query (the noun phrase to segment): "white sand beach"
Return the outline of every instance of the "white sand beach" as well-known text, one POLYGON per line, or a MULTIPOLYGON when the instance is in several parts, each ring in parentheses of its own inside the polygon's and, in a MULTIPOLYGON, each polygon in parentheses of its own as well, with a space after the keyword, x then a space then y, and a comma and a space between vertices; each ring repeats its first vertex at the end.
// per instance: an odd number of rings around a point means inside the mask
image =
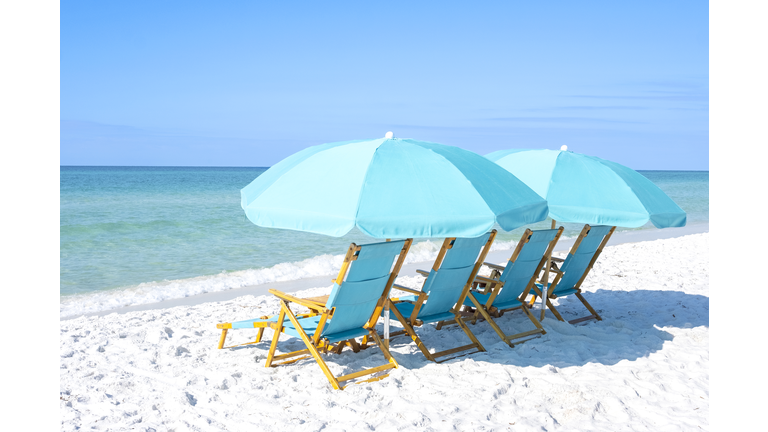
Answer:
MULTIPOLYGON (((219 323, 276 314, 279 304, 271 295, 244 295, 229 300, 66 319, 60 321, 60 409, 62 430, 227 430, 231 431, 338 430, 509 430, 674 431, 709 430, 709 232, 679 237, 607 246, 583 285, 585 296, 604 319, 575 325, 557 321, 549 312, 543 323, 546 335, 509 348, 484 321, 470 327, 488 352, 467 355, 436 364, 427 361, 408 337, 400 336, 391 340, 391 351, 401 366, 381 381, 350 386, 343 391, 333 390, 313 359, 274 368, 263 367, 272 334, 268 329, 262 343, 218 351, 219 323)), ((381 352, 375 347, 354 354, 351 350, 325 358, 336 374, 384 363, 381 352)), ((464 334, 454 326, 438 331, 427 325, 419 333, 428 347, 439 350, 469 343, 464 334)), ((496 320, 507 332, 529 330, 532 326, 519 310, 496 320)), ((554 301, 567 320, 583 315, 586 309, 572 296, 554 301)), ((396 283, 417 289, 424 278, 403 270, 396 283)), ((230 331, 229 343, 244 343, 255 336, 256 330, 230 331)), ((299 297, 328 294, 330 282, 294 293, 299 297)), ((278 351, 302 349, 302 341, 282 335, 278 351)), ((493 260, 501 264, 506 260, 495 255, 493 260)))

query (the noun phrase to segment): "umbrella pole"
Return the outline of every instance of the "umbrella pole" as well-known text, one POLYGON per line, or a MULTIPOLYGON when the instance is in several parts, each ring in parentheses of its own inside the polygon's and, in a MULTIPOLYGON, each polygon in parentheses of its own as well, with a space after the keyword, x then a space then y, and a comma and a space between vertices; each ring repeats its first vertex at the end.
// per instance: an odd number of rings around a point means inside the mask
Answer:
MULTIPOLYGON (((382 342, 387 350, 389 349, 389 339, 390 333, 389 329, 390 319, 390 304, 389 299, 385 299, 384 307, 383 311, 384 323, 384 338, 382 342)), ((388 237, 385 242, 389 242, 392 240, 388 237)))
POLYGON ((384 338, 382 342, 387 350, 389 349, 389 338, 390 334, 389 327, 390 309, 389 304, 389 299, 385 303, 383 312, 384 316, 384 338))
MULTIPOLYGON (((540 321, 543 321, 545 317, 546 303, 548 296, 549 275, 549 271, 551 264, 551 252, 547 258, 546 266, 545 268, 544 279, 542 285, 542 297, 541 312, 540 321)), ((553 218, 551 224, 551 229, 555 229, 556 222, 553 218)))

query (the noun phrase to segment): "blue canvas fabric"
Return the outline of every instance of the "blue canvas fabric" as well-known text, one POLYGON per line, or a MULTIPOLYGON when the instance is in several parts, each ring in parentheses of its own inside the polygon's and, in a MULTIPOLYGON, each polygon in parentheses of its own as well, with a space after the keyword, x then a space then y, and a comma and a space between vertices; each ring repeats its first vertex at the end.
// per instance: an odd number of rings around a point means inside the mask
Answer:
POLYGON ((259 322, 276 322, 278 317, 274 316, 269 318, 263 319, 252 319, 239 321, 231 323, 233 329, 250 329, 254 328, 254 323, 259 322))
MULTIPOLYGON (((417 318, 425 323, 435 322, 454 318, 454 314, 451 312, 466 285, 481 251, 489 239, 490 233, 474 238, 455 238, 452 248, 448 249, 438 270, 431 270, 422 287, 422 291, 428 295, 427 302, 420 308, 417 318)), ((414 305, 409 303, 397 303, 396 306, 403 315, 407 317, 413 312, 414 305)))
POLYGON ((623 165, 595 157, 567 151, 541 150, 515 150, 496 151, 485 156, 513 174, 547 200, 549 208, 549 216, 557 221, 611 226, 638 227, 650 222, 658 228, 677 227, 686 225, 686 213, 658 187, 641 174, 623 165))
MULTIPOLYGON (((372 316, 378 301, 382 296, 386 287, 394 263, 404 245, 404 240, 384 242, 362 245, 356 260, 352 261, 345 280, 340 285, 335 282, 325 306, 328 309, 335 308, 333 317, 327 320, 321 334, 332 343, 368 334, 368 330, 363 327, 372 316)), ((320 316, 297 319, 299 323, 308 336, 312 337, 317 329, 320 316)), ((286 322, 285 327, 285 333, 294 336, 299 336, 292 322, 286 322)))
POLYGON ((258 226, 306 231, 340 237, 355 227, 373 238, 415 238, 476 237, 490 230, 497 222, 505 231, 546 219, 547 210, 546 201, 508 171, 472 152, 455 147, 408 139, 392 138, 331 143, 305 149, 283 160, 263 173, 241 191, 241 204, 248 218, 258 226))
POLYGON ((554 294, 558 296, 562 296, 577 292, 574 288, 576 284, 585 272, 601 243, 610 230, 611 226, 591 226, 588 234, 584 237, 573 255, 569 254, 559 269, 563 272, 563 276, 554 289, 554 294))
MULTIPOLYGON (((540 262, 550 243, 558 233, 558 229, 534 230, 528 241, 523 247, 514 263, 508 262, 499 278, 505 284, 494 300, 493 305, 499 309, 519 305, 518 299, 535 273, 540 262)), ((481 304, 486 304, 490 294, 472 293, 481 304)), ((471 300, 465 299, 464 304, 471 307, 475 307, 471 300)))

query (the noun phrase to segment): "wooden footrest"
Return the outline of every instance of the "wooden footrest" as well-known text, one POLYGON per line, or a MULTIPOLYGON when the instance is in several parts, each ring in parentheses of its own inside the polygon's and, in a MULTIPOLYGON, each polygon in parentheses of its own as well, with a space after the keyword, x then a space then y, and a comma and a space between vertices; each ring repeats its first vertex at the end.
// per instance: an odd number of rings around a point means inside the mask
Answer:
POLYGON ((576 324, 581 322, 590 320, 592 319, 601 320, 600 318, 594 315, 589 315, 591 316, 588 316, 568 321, 570 324, 576 324))
MULTIPOLYGON (((336 379, 339 383, 347 381, 352 380, 359 377, 376 373, 382 371, 397 368, 394 364, 390 363, 384 365, 360 371, 346 375, 341 376, 336 379)), ((371 380, 377 380, 383 378, 384 376, 371 378, 371 380)), ((366 382, 370 380, 368 380, 360 382, 366 382)))

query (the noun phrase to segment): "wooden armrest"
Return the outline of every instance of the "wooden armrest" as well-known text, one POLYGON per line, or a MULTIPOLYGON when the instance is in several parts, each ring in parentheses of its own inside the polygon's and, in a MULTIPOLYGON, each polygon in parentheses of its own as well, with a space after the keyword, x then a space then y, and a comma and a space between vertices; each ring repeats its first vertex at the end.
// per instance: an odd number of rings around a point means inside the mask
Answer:
POLYGON ((477 275, 472 283, 478 284, 476 283, 482 283, 486 286, 482 289, 476 286, 473 286, 472 290, 478 293, 485 295, 492 291, 492 287, 498 287, 497 289, 502 287, 504 283, 498 280, 489 278, 483 276, 477 275))
POLYGON ((487 267, 501 271, 505 270, 505 266, 502 266, 487 262, 482 263, 487 267))
POLYGON ((501 285, 504 283, 499 281, 500 280, 493 279, 479 275, 477 275, 474 281, 477 282, 491 283, 501 285))
MULTIPOLYGON (((549 269, 549 272, 552 273, 563 275, 565 273, 555 266, 549 269)), ((545 268, 542 268, 541 273, 543 274, 546 270, 545 268)))
POLYGON ((303 300, 311 302, 316 303, 320 306, 325 306, 329 297, 329 295, 322 295, 324 296, 319 296, 303 298, 303 300))
POLYGON ((419 291, 409 288, 396 284, 392 284, 393 288, 411 293, 417 295, 423 295, 421 294, 427 295, 421 291, 419 291))
POLYGON ((424 276, 428 276, 430 273, 429 271, 421 270, 422 269, 417 269, 416 272, 424 276))
POLYGON ((289 295, 278 290, 273 289, 269 289, 269 292, 277 297, 300 305, 323 313, 327 312, 327 309, 322 305, 316 302, 309 300, 303 299, 289 295))

